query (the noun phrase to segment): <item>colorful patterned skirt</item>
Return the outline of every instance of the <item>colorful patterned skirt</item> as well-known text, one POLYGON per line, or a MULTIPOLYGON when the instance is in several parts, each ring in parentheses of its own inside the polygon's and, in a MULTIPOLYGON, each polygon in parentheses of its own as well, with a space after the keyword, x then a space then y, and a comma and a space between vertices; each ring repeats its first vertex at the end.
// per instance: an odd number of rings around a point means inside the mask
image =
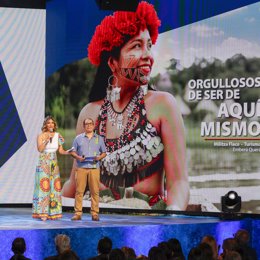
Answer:
POLYGON ((58 166, 56 153, 48 153, 44 152, 40 154, 38 164, 36 168, 35 181, 33 200, 33 211, 32 218, 38 218, 57 219, 62 217, 61 189, 61 185, 59 168, 58 166))

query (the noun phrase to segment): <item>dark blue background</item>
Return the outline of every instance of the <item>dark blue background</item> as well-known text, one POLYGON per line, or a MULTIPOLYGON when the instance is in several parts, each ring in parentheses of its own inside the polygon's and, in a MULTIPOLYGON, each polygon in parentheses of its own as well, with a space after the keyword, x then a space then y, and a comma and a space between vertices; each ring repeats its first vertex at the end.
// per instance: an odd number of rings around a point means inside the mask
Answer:
POLYGON ((14 102, 7 80, 1 62, 0 65, 0 168, 27 140, 20 120, 19 115, 14 102))

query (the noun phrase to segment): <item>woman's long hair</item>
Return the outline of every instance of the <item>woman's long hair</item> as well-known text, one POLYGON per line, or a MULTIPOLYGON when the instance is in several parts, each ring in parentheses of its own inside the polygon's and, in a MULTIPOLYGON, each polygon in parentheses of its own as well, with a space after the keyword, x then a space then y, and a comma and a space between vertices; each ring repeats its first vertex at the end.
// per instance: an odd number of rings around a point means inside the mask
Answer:
POLYGON ((118 48, 114 48, 111 52, 103 51, 101 55, 101 61, 96 73, 93 85, 90 91, 89 98, 89 102, 92 102, 104 99, 106 95, 106 89, 108 85, 108 80, 111 75, 112 75, 112 71, 108 65, 108 61, 110 57, 112 57, 118 60, 120 53, 120 51, 122 47, 116 47, 118 48))
POLYGON ((56 132, 57 128, 58 128, 56 120, 51 116, 49 114, 44 120, 41 130, 44 132, 48 131, 47 130, 47 123, 50 119, 51 120, 54 122, 54 127, 53 132, 56 132))

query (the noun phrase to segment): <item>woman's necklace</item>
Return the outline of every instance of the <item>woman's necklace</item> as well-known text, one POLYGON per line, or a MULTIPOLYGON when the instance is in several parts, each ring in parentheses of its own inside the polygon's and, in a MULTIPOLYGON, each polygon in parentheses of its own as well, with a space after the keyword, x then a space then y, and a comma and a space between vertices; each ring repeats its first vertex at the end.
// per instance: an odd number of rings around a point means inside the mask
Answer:
POLYGON ((125 116, 126 116, 127 120, 129 119, 137 105, 137 98, 139 90, 136 95, 132 98, 121 112, 117 112, 114 108, 111 101, 110 100, 107 107, 108 119, 110 123, 111 121, 113 127, 115 125, 118 130, 122 130, 124 127, 125 116), (126 115, 123 114, 126 110, 126 115))

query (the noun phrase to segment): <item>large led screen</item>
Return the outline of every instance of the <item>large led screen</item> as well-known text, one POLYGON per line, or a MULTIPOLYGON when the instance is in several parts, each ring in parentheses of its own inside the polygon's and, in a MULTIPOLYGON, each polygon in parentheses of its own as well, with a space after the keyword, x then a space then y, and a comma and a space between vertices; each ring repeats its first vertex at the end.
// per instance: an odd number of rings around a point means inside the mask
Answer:
MULTIPOLYGON (((100 206, 107 208, 163 209, 211 212, 221 212, 221 197, 233 189, 242 199, 242 212, 259 213, 259 178, 260 125, 259 121, 260 109, 260 76, 258 67, 260 62, 260 43, 258 35, 260 3, 224 9, 214 13, 210 11, 199 14, 196 10, 183 22, 169 18, 170 12, 176 16, 181 17, 168 0, 161 3, 151 1, 161 22, 158 39, 155 43, 156 17, 145 16, 147 10, 142 13, 143 17, 136 15, 124 22, 121 15, 100 10, 92 3, 90 14, 86 4, 81 3, 81 10, 75 8, 70 17, 64 21, 66 45, 60 41, 66 55, 55 55, 55 45, 59 41, 54 37, 49 40, 50 51, 47 60, 49 75, 46 88, 46 114, 52 114, 58 121, 62 129, 67 148, 71 148, 74 137, 84 131, 82 124, 85 118, 90 117, 96 122, 96 132, 105 138, 108 155, 103 159, 101 167, 100 206), (106 87, 121 87, 121 100, 107 99, 106 87), (151 46, 141 47, 147 27, 151 46), (120 50, 118 56, 112 56, 110 46, 116 46, 120 50), (123 86, 117 86, 114 74, 119 67, 119 81, 123 86), (100 48, 108 52, 108 58, 100 57, 100 48), (102 69, 104 59, 111 71, 107 73, 102 69), (130 89, 131 82, 139 82, 138 88, 130 89), (137 56, 142 48, 148 51, 141 57, 137 56), (59 66, 50 60, 64 59, 59 66), (120 39, 123 33, 128 34, 127 40, 120 39), (139 34, 139 27, 143 22, 143 29, 139 34), (77 15, 77 22, 72 19, 73 15, 77 15), (134 45, 136 39, 142 43, 134 45), (149 60, 150 51, 153 58, 149 60)), ((75 192, 75 169, 72 158, 60 157, 60 161, 63 186, 63 205, 73 205, 75 192)), ((90 206, 90 193, 87 187, 83 201, 85 206, 90 206)), ((190 14, 186 9, 182 16, 190 14)))
POLYGON ((45 48, 46 36, 45 32, 46 26, 46 11, 41 9, 13 8, 7 8, 1 7, 0 12, 0 118, 0 204, 21 203, 31 203, 34 181, 35 167, 38 156, 38 152, 36 146, 37 135, 39 134, 44 115, 45 85, 45 56, 46 52, 45 48))
MULTIPOLYGON (((64 149, 71 149, 74 138, 84 131, 82 123, 88 117, 94 120, 97 133, 104 137, 108 154, 101 164, 100 206, 106 208, 173 210, 205 212, 221 212, 221 197, 233 189, 242 199, 242 213, 259 213, 259 190, 260 112, 260 76, 259 72, 260 58, 260 41, 258 36, 260 1, 245 1, 228 4, 224 1, 203 3, 188 1, 182 6, 170 1, 148 1, 152 6, 146 7, 138 13, 129 15, 126 22, 124 14, 100 10, 94 1, 53 1, 47 2, 46 53, 46 85, 44 90, 44 12, 40 11, 37 22, 30 23, 31 29, 22 30, 29 33, 24 43, 31 59, 38 55, 37 61, 27 59, 14 37, 8 37, 15 43, 6 45, 17 49, 17 54, 0 54, 2 87, 14 105, 13 109, 19 130, 19 139, 8 122, 9 117, 2 113, 3 129, 9 133, 9 149, 1 149, 1 168, 0 183, 3 188, 0 192, 1 203, 31 203, 35 171, 38 154, 36 147, 36 137, 42 126, 44 109, 46 115, 51 115, 57 120, 59 133, 65 138, 64 149), (120 89, 120 100, 116 100, 117 94, 111 99, 107 93, 107 87, 120 89), (38 38, 33 40, 33 50, 26 45, 33 37, 38 38), (10 146, 12 138, 16 140, 16 147, 10 146), (23 58, 18 62, 19 54, 23 58)), ((62 203, 66 206, 74 206, 76 166, 70 156, 58 156, 62 185, 62 203)), ((84 206, 90 206, 90 192, 87 186, 83 202, 84 206)), ((17 23, 16 31, 23 23, 17 23)))

